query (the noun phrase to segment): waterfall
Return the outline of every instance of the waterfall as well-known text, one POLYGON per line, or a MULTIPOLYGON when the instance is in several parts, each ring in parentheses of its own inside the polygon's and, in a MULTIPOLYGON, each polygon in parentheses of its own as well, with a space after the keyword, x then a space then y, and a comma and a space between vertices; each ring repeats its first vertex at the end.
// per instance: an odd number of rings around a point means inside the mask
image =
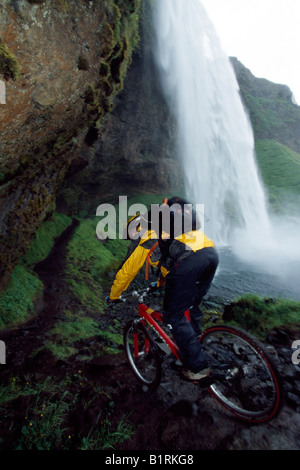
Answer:
POLYGON ((242 234, 247 236, 247 240, 257 240, 269 230, 266 200, 256 164, 253 133, 250 122, 242 103, 236 78, 229 59, 222 49, 216 32, 200 0, 158 0, 153 12, 156 37, 155 55, 160 72, 163 89, 176 118, 178 127, 178 146, 184 168, 186 195, 189 200, 196 204, 204 204, 205 218, 205 231, 219 245, 232 244, 234 239, 240 238, 242 234))

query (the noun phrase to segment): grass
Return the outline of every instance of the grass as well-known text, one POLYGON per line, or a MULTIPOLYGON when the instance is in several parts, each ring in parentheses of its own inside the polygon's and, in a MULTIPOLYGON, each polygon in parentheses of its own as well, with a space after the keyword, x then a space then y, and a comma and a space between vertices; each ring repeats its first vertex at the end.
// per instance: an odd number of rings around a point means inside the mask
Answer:
POLYGON ((71 223, 71 218, 63 214, 57 213, 53 213, 51 217, 47 220, 43 222, 37 231, 35 237, 30 246, 28 250, 24 256, 21 260, 21 263, 27 267, 32 267, 37 263, 43 260, 47 257, 51 250, 54 244, 55 240, 71 223))
POLYGON ((10 79, 17 80, 20 76, 20 68, 16 58, 9 50, 6 44, 4 44, 0 37, 0 74, 2 74, 3 75, 5 79, 10 79))
POLYGON ((14 404, 17 400, 24 403, 23 414, 18 426, 18 437, 14 444, 14 450, 46 450, 59 447, 65 448, 65 443, 67 443, 67 433, 62 425, 68 412, 77 397, 72 397, 69 391, 65 389, 65 382, 57 383, 51 376, 41 383, 35 381, 32 376, 25 381, 13 376, 6 386, 1 387, 0 399, 1 415, 1 428, 5 429, 9 420, 7 419, 13 414, 14 404))
POLYGON ((300 154, 283 145, 275 140, 264 139, 256 141, 256 152, 259 166, 264 183, 268 189, 270 202, 272 207, 275 212, 288 212, 294 205, 294 210, 300 210, 294 200, 299 201, 300 191, 300 154))
POLYGON ((90 309, 99 309, 103 308, 105 299, 112 279, 112 274, 119 264, 121 259, 125 256, 127 248, 126 242, 119 240, 109 240, 105 243, 101 243, 96 236, 96 228, 98 220, 93 216, 92 218, 80 220, 80 223, 67 247, 67 261, 66 273, 67 281, 74 296, 81 304, 90 309))
POLYGON ((262 135, 271 135, 278 136, 278 140, 282 141, 280 136, 285 134, 287 129, 293 126, 296 130, 299 123, 300 116, 299 113, 299 108, 284 98, 280 97, 270 97, 272 98, 260 97, 251 95, 251 90, 247 91, 245 88, 243 91, 243 96, 250 113, 251 120, 255 134, 257 139, 262 138, 262 135))
MULTIPOLYGON (((104 299, 108 295, 116 270, 125 256, 129 245, 128 241, 117 238, 103 241, 99 241, 96 235, 96 229, 98 224, 101 219, 93 216, 85 219, 80 219, 80 223, 67 247, 66 274, 69 285, 74 295, 79 302, 91 309, 101 309, 104 305, 104 299)), ((134 204, 142 204, 149 208, 151 204, 161 204, 164 196, 162 195, 138 195, 127 200, 128 209, 134 204)), ((117 235, 119 230, 118 221, 118 204, 115 205, 117 218, 116 225, 117 235)))
POLYGON ((80 348, 81 360, 90 359, 91 355, 94 357, 106 354, 115 354, 119 352, 117 348, 123 344, 123 340, 122 333, 117 333, 117 329, 115 324, 118 320, 112 321, 111 325, 106 328, 101 327, 97 321, 89 316, 84 312, 77 314, 72 313, 65 313, 65 319, 57 323, 53 329, 49 332, 47 340, 45 342, 45 347, 51 351, 57 358, 64 360, 74 355, 79 353, 79 346, 80 348), (80 342, 90 340, 88 343, 82 346, 80 342))
POLYGON ((28 312, 33 312, 34 301, 42 291, 43 285, 41 281, 35 275, 30 272, 22 265, 18 265, 13 272, 8 286, 5 292, 1 293, 0 298, 0 310, 1 314, 0 319, 0 328, 3 328, 18 324, 26 320, 28 316, 28 312))
POLYGON ((30 248, 13 271, 9 284, 6 290, 0 294, 0 329, 21 323, 27 319, 34 309, 34 300, 42 293, 43 285, 33 270, 34 265, 45 258, 50 252, 55 240, 70 223, 71 219, 64 215, 54 213, 51 218, 43 223, 37 232, 35 238, 32 242, 30 248))
POLYGON ((289 325, 296 328, 298 332, 300 329, 300 302, 283 299, 274 299, 262 298, 256 295, 245 295, 238 299, 229 306, 230 312, 231 322, 240 326, 254 335, 261 339, 265 339, 268 331, 275 327, 285 327, 289 325))
MULTIPOLYGON (((132 436, 134 428, 126 415, 121 416, 117 423, 112 423, 113 396, 98 385, 85 377, 80 370, 74 373, 68 372, 65 377, 54 377, 50 375, 44 380, 39 382, 36 376, 12 377, 8 383, 2 385, 0 392, 0 448, 7 446, 11 449, 30 450, 96 450, 113 449, 120 443, 132 436), (82 416, 88 409, 97 410, 93 419, 84 428, 74 427, 74 415, 82 416), (105 393, 106 400, 104 405, 100 407, 97 398, 105 393)), ((44 344, 58 359, 65 360, 76 354, 83 363, 98 355, 116 353, 123 341, 121 333, 122 329, 117 319, 111 319, 109 324, 105 318, 105 297, 108 293, 117 267, 125 255, 129 242, 116 239, 99 242, 96 236, 96 228, 99 218, 92 217, 80 220, 66 249, 66 262, 65 275, 73 296, 75 309, 70 307, 61 312, 61 318, 48 333, 44 344)), ((23 313, 32 310, 34 297, 43 287, 32 271, 34 264, 45 258, 51 249, 56 237, 70 224, 70 219, 61 214, 53 214, 52 218, 44 222, 30 248, 16 269, 11 281, 10 288, 0 298, 0 307, 9 308, 7 315, 13 319, 15 314, 20 321, 21 315, 17 311, 19 306, 23 313)), ((257 296, 244 296, 230 305, 232 321, 262 339, 266 336, 267 331, 275 326, 300 325, 300 302, 277 299, 263 299, 257 296)), ((143 203, 148 207, 152 203, 161 203, 162 195, 137 196, 128 202, 128 206, 136 202, 143 203)))
POLYGON ((1 427, 0 436, 0 446, 9 446, 9 450, 93 450, 112 449, 117 444, 131 437, 135 429, 124 414, 114 426, 110 421, 111 411, 114 403, 110 393, 105 391, 102 387, 88 383, 87 379, 79 371, 69 377, 61 379, 50 376, 43 381, 39 382, 32 375, 24 380, 12 376, 7 385, 1 387, 0 394, 1 427), (73 425, 73 417, 77 409, 87 410, 95 405, 99 396, 105 397, 107 405, 98 410, 98 415, 96 421, 92 423, 87 423, 85 430, 73 425), (80 392, 88 388, 87 398, 80 392), (18 410, 17 418, 13 419, 16 406, 18 410))
POLYGON ((129 422, 127 417, 123 416, 117 425, 115 429, 112 426, 111 422, 107 419, 104 420, 102 424, 100 429, 93 427, 91 429, 87 436, 82 439, 80 450, 101 450, 114 449, 117 443, 121 443, 130 438, 134 433, 134 429, 133 425, 129 422))

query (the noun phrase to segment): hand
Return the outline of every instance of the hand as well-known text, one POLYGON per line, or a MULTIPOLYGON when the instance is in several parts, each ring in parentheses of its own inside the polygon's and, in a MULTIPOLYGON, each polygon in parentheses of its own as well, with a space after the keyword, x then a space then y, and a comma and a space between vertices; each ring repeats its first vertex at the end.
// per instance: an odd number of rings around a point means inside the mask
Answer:
POLYGON ((148 293, 151 293, 157 290, 158 288, 158 282, 156 281, 152 283, 148 288, 148 293))
POLYGON ((109 298, 111 297, 107 296, 106 299, 105 299, 108 304, 112 306, 116 304, 117 303, 121 302, 121 299, 113 299, 113 300, 109 298))

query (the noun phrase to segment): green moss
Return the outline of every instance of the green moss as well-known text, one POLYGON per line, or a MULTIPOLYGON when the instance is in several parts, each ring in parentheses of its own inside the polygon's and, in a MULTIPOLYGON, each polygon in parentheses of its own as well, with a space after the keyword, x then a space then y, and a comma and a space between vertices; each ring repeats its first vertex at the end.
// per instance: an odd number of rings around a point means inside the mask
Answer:
POLYGON ((233 302, 227 309, 227 318, 231 319, 232 323, 239 325, 251 333, 263 339, 265 338, 268 331, 275 327, 283 327, 289 325, 298 325, 298 329, 300 330, 300 302, 282 299, 274 299, 262 298, 256 295, 246 295, 233 302))
POLYGON ((42 283, 32 269, 36 263, 46 258, 50 252, 55 240, 71 222, 71 219, 64 215, 54 213, 49 220, 43 222, 38 231, 28 250, 14 270, 7 288, 4 292, 0 294, 0 328, 7 327, 25 321, 29 314, 33 313, 34 302, 43 289, 42 283))
POLYGON ((139 42, 139 13, 141 4, 140 0, 119 2, 110 0, 104 2, 106 17, 107 21, 104 21, 101 32, 101 54, 102 58, 99 70, 99 80, 93 89, 89 86, 85 95, 85 102, 95 109, 97 113, 96 123, 100 123, 107 113, 113 110, 114 102, 114 97, 123 89, 125 76, 132 59, 132 54, 139 42))
POLYGON ((299 204, 294 202, 299 200, 300 190, 300 154, 280 143, 275 140, 266 139, 256 140, 256 153, 258 162, 262 177, 268 192, 270 204, 274 212, 283 213, 291 213, 291 211, 299 214, 299 204))
POLYGON ((78 341, 92 337, 99 334, 99 329, 97 324, 92 318, 80 316, 77 316, 77 318, 71 320, 67 320, 57 323, 56 325, 49 333, 50 336, 57 336, 62 343, 66 345, 66 341, 70 345, 78 341))
POLYGON ((0 72, 4 77, 6 79, 10 79, 16 80, 19 78, 20 74, 20 68, 16 58, 8 49, 6 45, 0 40, 0 72))
POLYGON ((105 22, 102 29, 101 33, 102 48, 103 56, 106 57, 110 55, 112 49, 113 49, 115 41, 114 32, 111 25, 107 22, 105 22))
POLYGON ((29 249, 25 255, 20 261, 27 266, 32 266, 42 260, 45 259, 50 252, 55 240, 67 227, 71 223, 71 219, 66 215, 57 213, 53 213, 51 217, 47 220, 42 223, 40 227, 36 233, 35 237, 31 244, 29 249))
POLYGON ((85 92, 85 96, 84 97, 85 103, 92 105, 96 105, 96 101, 97 93, 94 86, 90 84, 89 84, 85 92))
POLYGON ((43 287, 42 283, 35 275, 31 273, 22 265, 18 265, 13 272, 6 291, 0 294, 0 328, 2 328, 23 322, 28 315, 28 313, 33 313, 34 301, 41 292, 43 287))
POLYGON ((100 355, 107 353, 111 354, 116 352, 116 346, 123 344, 122 332, 121 334, 116 333, 112 325, 106 329, 101 329, 96 321, 82 312, 74 317, 74 313, 68 315, 66 311, 66 319, 56 324, 56 325, 49 333, 47 341, 45 343, 45 347, 50 350, 53 354, 62 359, 65 359, 77 353, 79 346, 83 355, 90 356, 89 347, 88 345, 82 348, 80 341, 93 338, 97 338, 97 351, 93 350, 93 355, 97 354, 100 355))
POLYGON ((109 240, 104 244, 99 242, 96 236, 96 227, 99 220, 94 216, 93 218, 81 220, 79 226, 75 231, 73 236, 67 247, 66 268, 66 276, 72 292, 81 304, 93 310, 99 311, 103 310, 105 296, 108 294, 108 290, 112 279, 108 275, 115 269, 126 252, 127 246, 122 240, 109 240))

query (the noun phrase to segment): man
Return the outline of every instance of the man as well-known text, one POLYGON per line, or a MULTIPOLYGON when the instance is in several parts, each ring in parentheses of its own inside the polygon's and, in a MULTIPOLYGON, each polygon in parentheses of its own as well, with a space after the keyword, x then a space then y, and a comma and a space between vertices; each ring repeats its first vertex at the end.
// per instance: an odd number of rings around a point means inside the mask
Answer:
POLYGON ((163 203, 159 210, 158 217, 149 217, 149 213, 135 218, 128 229, 133 239, 125 259, 118 271, 111 289, 108 301, 112 302, 120 298, 123 291, 127 289, 130 283, 138 273, 145 262, 160 268, 161 276, 158 282, 158 286, 165 284, 165 292, 163 304, 163 315, 165 322, 171 325, 174 339, 179 348, 184 366, 182 373, 185 379, 198 382, 211 374, 205 356, 197 339, 201 332, 201 320, 202 314, 199 308, 200 301, 207 292, 213 280, 218 264, 218 256, 213 242, 202 233, 196 213, 188 202, 178 197, 173 197, 163 203))

